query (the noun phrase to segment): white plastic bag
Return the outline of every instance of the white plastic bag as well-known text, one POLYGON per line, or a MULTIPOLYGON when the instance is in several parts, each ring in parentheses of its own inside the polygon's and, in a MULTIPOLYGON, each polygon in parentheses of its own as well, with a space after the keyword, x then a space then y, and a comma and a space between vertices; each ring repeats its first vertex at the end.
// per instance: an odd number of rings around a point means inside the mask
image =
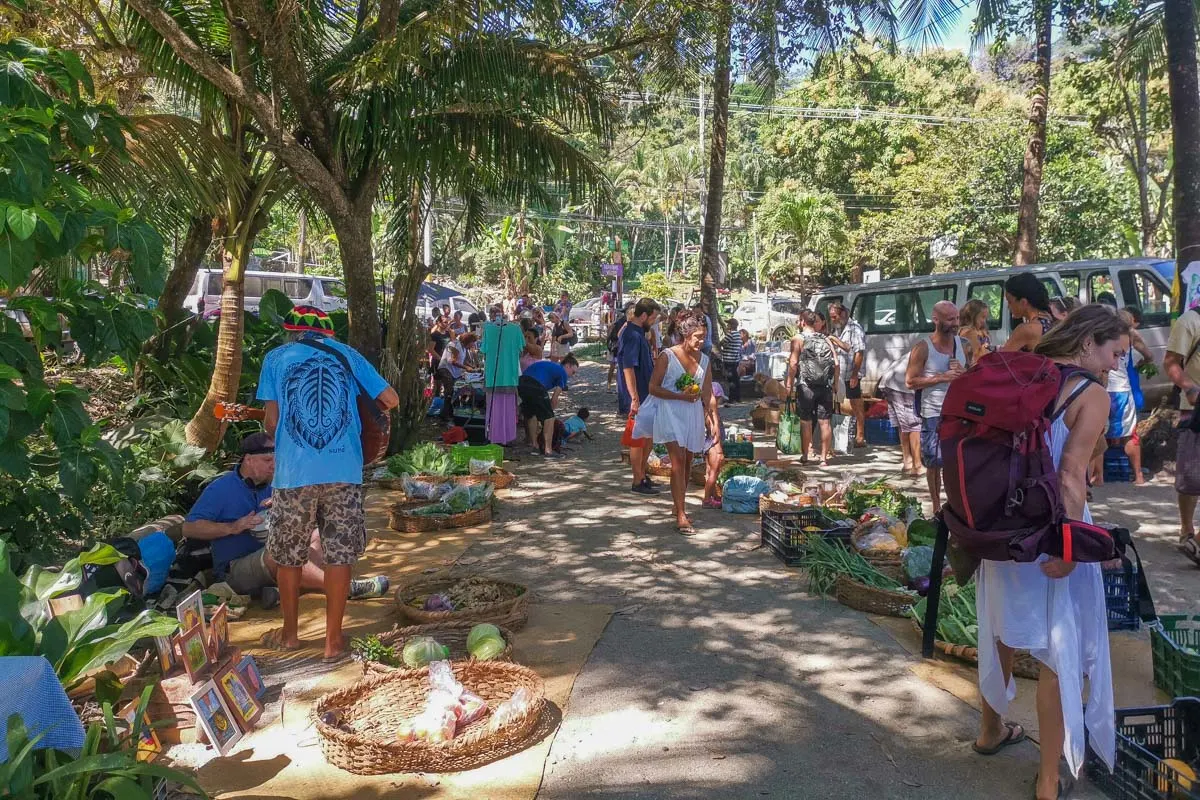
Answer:
POLYGON ((488 475, 497 466, 493 460, 485 460, 469 459, 469 471, 471 475, 476 476, 488 475))

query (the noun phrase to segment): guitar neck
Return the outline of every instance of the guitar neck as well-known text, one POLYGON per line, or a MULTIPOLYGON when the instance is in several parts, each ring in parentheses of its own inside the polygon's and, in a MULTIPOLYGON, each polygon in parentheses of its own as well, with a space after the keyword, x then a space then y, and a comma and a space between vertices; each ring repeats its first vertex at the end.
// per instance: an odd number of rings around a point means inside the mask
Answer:
POLYGON ((256 408, 240 404, 218 402, 214 407, 213 413, 216 418, 225 421, 242 421, 261 420, 265 419, 265 410, 261 408, 256 408))

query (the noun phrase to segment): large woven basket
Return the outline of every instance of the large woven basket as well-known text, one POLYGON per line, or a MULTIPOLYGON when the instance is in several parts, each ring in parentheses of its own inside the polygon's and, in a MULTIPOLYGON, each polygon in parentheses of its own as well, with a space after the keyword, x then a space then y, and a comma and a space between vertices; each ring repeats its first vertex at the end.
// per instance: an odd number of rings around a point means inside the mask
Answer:
POLYGON ((492 503, 488 503, 480 508, 456 514, 440 515, 419 515, 412 513, 415 509, 433 504, 429 501, 423 500, 394 504, 389 515, 389 527, 397 531, 413 533, 467 527, 482 524, 491 521, 493 513, 492 503))
POLYGON ((771 499, 765 493, 759 497, 759 513, 767 511, 786 513, 791 512, 796 512, 809 507, 816 505, 815 499, 809 495, 797 495, 796 497, 798 502, 787 503, 771 499))
POLYGON ((648 465, 646 469, 646 473, 651 476, 669 478, 672 474, 672 470, 669 461, 657 466, 648 465))
POLYGON ((839 575, 835 582, 835 594, 837 601, 848 607, 869 613, 897 617, 906 617, 909 609, 917 599, 912 594, 873 587, 856 581, 845 575, 839 575))
POLYGON ((463 578, 436 578, 421 580, 400 587, 395 594, 396 603, 401 615, 416 624, 424 625, 454 623, 464 623, 475 624, 487 622, 512 630, 518 630, 527 622, 529 594, 528 588, 521 584, 484 578, 498 587, 502 599, 495 602, 454 611, 428 611, 411 606, 411 601, 419 599, 423 602, 428 595, 445 591, 463 578))
MULTIPOLYGON (((1026 651, 1016 651, 1014 655, 1012 672, 1014 676, 1034 680, 1038 679, 1040 671, 1040 663, 1030 654, 1026 651)), ((935 638, 934 645, 936 649, 947 655, 973 665, 978 665, 978 651, 975 647, 947 643, 935 638)), ((914 626, 919 632, 923 632, 920 623, 913 619, 914 626)))
MULTIPOLYGON (((474 660, 467 649, 467 639, 472 628, 479 623, 471 622, 456 622, 402 627, 396 626, 390 631, 378 637, 381 643, 393 647, 399 655, 408 639, 417 636, 429 636, 439 643, 450 648, 450 661, 469 661, 474 660)), ((393 667, 374 661, 362 661, 364 674, 388 674, 406 669, 406 667, 393 667)), ((506 644, 504 652, 489 661, 499 661, 508 662, 512 660, 512 632, 501 626, 500 633, 506 644)))
POLYGON ((545 702, 543 681, 534 671, 516 664, 497 662, 459 662, 451 664, 455 675, 465 688, 479 695, 493 710, 523 686, 531 698, 527 711, 492 733, 488 729, 489 715, 471 724, 447 743, 399 742, 396 735, 401 724, 419 715, 429 693, 427 668, 367 676, 357 683, 323 697, 314 708, 312 719, 325 757, 332 764, 350 772, 364 775, 409 772, 451 772, 475 768, 515 753, 533 744, 545 702), (337 726, 321 721, 328 712, 336 716, 337 726))
POLYGON ((864 550, 859 552, 863 558, 883 574, 903 584, 904 578, 901 551, 864 550))
MULTIPOLYGON (((706 480, 706 463, 702 462, 694 463, 690 472, 690 478, 693 485, 703 487, 706 480)), ((743 465, 747 466, 753 464, 753 461, 746 459, 739 459, 727 458, 722 461, 721 467, 732 465, 743 465)))
MULTIPOLYGON (((474 485, 487 482, 492 484, 496 490, 507 489, 516 483, 516 475, 506 470, 497 469, 486 475, 451 475, 447 476, 427 475, 411 476, 417 479, 434 485, 448 482, 452 482, 462 485, 474 485)), ((379 488, 391 490, 404 490, 403 479, 396 477, 371 480, 370 485, 379 488)))

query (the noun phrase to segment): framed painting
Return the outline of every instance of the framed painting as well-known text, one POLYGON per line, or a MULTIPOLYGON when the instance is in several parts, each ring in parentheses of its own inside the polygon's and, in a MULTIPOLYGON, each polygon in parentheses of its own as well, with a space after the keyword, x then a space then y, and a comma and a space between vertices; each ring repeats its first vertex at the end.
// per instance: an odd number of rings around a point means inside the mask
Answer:
POLYGON ((227 648, 229 640, 228 623, 228 606, 223 602, 216 610, 208 624, 209 646, 211 656, 214 662, 219 661, 227 648))
POLYGON ((258 667, 252 656, 246 654, 235 667, 241 677, 243 683, 253 694, 256 699, 261 700, 266 693, 266 686, 258 667))
POLYGON ((234 715, 225 701, 216 683, 212 679, 204 682, 189 699, 197 716, 197 723, 202 727, 209 741, 222 756, 226 755, 243 736, 242 730, 235 721, 234 715))
POLYGON ((235 665, 229 664, 222 669, 218 671, 214 679, 233 714, 244 731, 249 731, 262 713, 263 707, 254 696, 252 690, 246 686, 237 670, 235 665))
POLYGON ((183 631, 187 631, 199 625, 202 631, 205 631, 204 609, 201 590, 197 590, 179 601, 176 607, 176 613, 183 631))
POLYGON ((137 702, 130 702, 119 715, 130 725, 130 735, 134 734, 134 729, 138 728, 137 761, 153 761, 162 751, 161 741, 152 726, 148 715, 143 711, 140 727, 134 722, 137 710, 137 702))
POLYGON ((181 660, 190 678, 195 681, 208 671, 210 664, 210 653, 201 627, 197 625, 176 635, 176 643, 181 660))

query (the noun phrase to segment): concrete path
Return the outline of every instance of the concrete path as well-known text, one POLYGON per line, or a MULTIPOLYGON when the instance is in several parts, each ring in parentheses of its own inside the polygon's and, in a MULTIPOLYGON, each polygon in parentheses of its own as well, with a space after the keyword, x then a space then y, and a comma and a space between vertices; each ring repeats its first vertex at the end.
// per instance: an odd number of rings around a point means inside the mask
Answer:
MULTIPOLYGON (((577 680, 546 766, 539 798, 872 798, 1029 798, 1036 769, 1036 745, 1027 742, 989 759, 969 750, 979 717, 966 704, 912 674, 915 659, 863 615, 808 593, 803 572, 783 567, 768 550, 759 549, 758 516, 741 517, 700 509, 698 494, 690 500, 699 535, 687 539, 675 533, 667 492, 654 499, 630 493, 628 471, 618 461, 621 421, 599 365, 586 365, 575 380, 568 404, 591 407, 594 442, 578 445, 566 461, 546 461, 519 450, 521 483, 505 503, 495 537, 472 544, 459 563, 530 583, 541 602, 587 601, 609 603, 619 608, 577 680)), ((1170 525, 1173 496, 1165 485, 1145 488, 1104 487, 1097 511, 1127 514, 1153 542, 1142 550, 1150 566, 1171 571, 1163 606, 1186 608, 1196 586, 1195 569, 1172 556, 1170 525)), ((847 471, 873 477, 898 471, 898 453, 890 448, 831 467, 831 477, 847 471)), ((726 411, 726 421, 747 417, 750 403, 726 411)), ((1075 792, 1077 799, 1102 796, 1086 785, 1075 792)))

